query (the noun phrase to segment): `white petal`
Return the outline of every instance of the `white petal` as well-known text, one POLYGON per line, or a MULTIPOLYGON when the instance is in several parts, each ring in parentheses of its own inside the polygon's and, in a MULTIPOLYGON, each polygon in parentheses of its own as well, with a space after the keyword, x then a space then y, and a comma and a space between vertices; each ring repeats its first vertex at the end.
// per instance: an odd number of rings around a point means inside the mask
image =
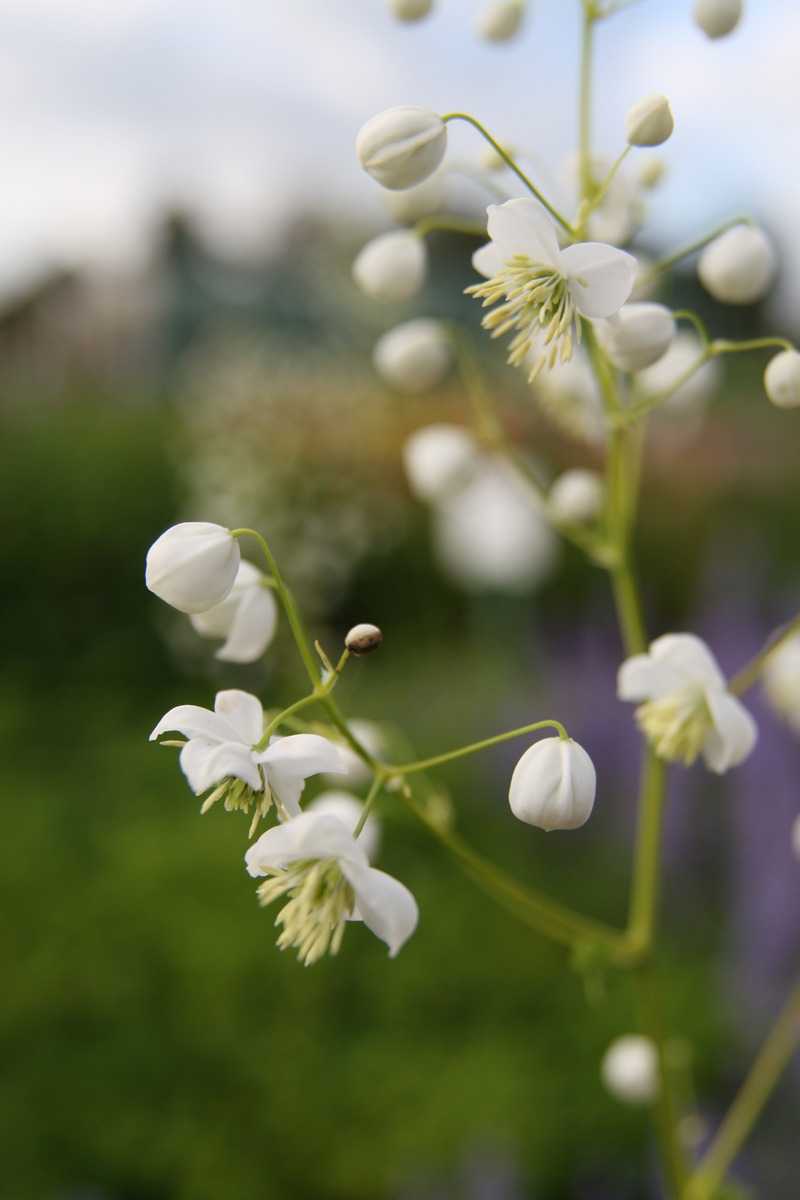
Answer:
POLYGON ((247 849, 245 860, 248 873, 254 877, 262 876, 270 869, 281 869, 298 860, 335 858, 344 863, 367 866, 367 859, 363 849, 354 839, 350 830, 334 815, 306 812, 285 823, 270 828, 247 849))
POLYGON ((268 765, 271 773, 276 766, 284 773, 303 780, 318 773, 344 774, 347 770, 347 762, 342 753, 342 748, 328 739, 315 734, 297 734, 276 739, 263 751, 257 753, 257 760, 268 765))
MULTIPOLYGON (((353 832, 363 814, 364 804, 362 800, 349 792, 336 790, 329 790, 318 795, 309 806, 308 811, 321 812, 335 815, 353 832)), ((357 840, 363 847, 370 862, 375 862, 380 842, 380 821, 371 814, 366 820, 357 840)))
POLYGON ((726 691, 713 689, 707 692, 706 698, 715 727, 707 736, 702 751, 704 760, 709 769, 720 774, 744 761, 753 749, 757 738, 757 727, 751 715, 737 699, 726 691))
POLYGON ((286 770, 280 766, 271 765, 267 769, 267 778, 270 789, 274 793, 288 818, 294 818, 301 814, 300 799, 305 787, 306 779, 290 770, 286 770))
POLYGON ((617 691, 619 699, 626 701, 640 701, 660 698, 684 687, 686 682, 668 663, 656 661, 650 654, 638 654, 623 662, 618 672, 617 691))
POLYGON ((527 255, 534 261, 556 266, 559 260, 559 249, 557 236, 553 223, 536 201, 525 198, 517 198, 500 205, 490 205, 487 210, 487 228, 490 237, 495 244, 504 263, 517 254, 527 255))
POLYGON ((354 889, 358 914, 371 931, 388 945, 390 957, 394 957, 414 931, 418 921, 418 907, 412 894, 402 883, 380 870, 350 861, 343 861, 340 867, 354 889))
POLYGON ((149 736, 149 740, 154 740, 166 732, 179 732, 188 738, 199 737, 214 742, 237 740, 237 733, 232 724, 221 715, 196 705, 180 705, 171 709, 162 717, 149 736))
POLYGON ((236 730, 239 740, 251 747, 260 740, 264 732, 263 708, 258 698, 249 693, 236 689, 218 692, 215 698, 215 712, 224 718, 236 730))
POLYGON ((243 663, 253 662, 260 658, 273 638, 277 622, 278 611, 275 599, 271 591, 259 585, 247 589, 236 608, 225 643, 216 653, 215 657, 224 661, 243 663))
POLYGON ((201 739, 191 739, 181 750, 180 765, 193 791, 199 795, 227 777, 234 777, 242 780, 256 791, 262 791, 262 780, 257 766, 253 760, 252 752, 240 742, 210 743, 201 739))
POLYGON ((569 246, 561 254, 562 269, 570 281, 570 292, 579 311, 585 316, 592 318, 608 318, 618 311, 628 299, 634 286, 637 269, 636 259, 626 252, 602 243, 587 242, 569 246))
POLYGON ((667 665, 682 676, 685 682, 699 683, 707 687, 721 689, 725 688, 725 680, 712 653, 704 641, 695 635, 686 633, 665 635, 655 640, 650 647, 650 653, 654 659, 667 665))
POLYGON ((494 242, 488 242, 475 251, 472 257, 472 264, 475 270, 486 278, 490 278, 498 274, 504 265, 504 261, 497 246, 494 242))

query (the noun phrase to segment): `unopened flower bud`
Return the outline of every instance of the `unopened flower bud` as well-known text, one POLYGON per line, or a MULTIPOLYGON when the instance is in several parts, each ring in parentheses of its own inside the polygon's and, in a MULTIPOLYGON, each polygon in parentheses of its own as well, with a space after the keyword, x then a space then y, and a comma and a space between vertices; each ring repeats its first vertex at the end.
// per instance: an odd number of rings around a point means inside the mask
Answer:
POLYGON ((443 159, 447 144, 447 129, 440 116, 428 108, 407 105, 390 108, 374 116, 362 126, 356 140, 356 153, 363 168, 383 186, 391 190, 401 190, 418 184, 434 172, 443 159))
POLYGON ((419 393, 434 387, 444 376, 449 368, 451 360, 451 344, 445 328, 439 321, 426 318, 418 318, 397 326, 382 336, 375 345, 373 352, 373 362, 377 371, 386 381, 399 390, 410 393, 419 393))
POLYGON ((644 1036, 636 1035, 626 1035, 615 1040, 606 1051, 601 1064, 601 1077, 608 1091, 617 1099, 625 1103, 637 1105, 650 1103, 656 1099, 659 1089, 659 1071, 657 1050, 653 1042, 644 1036))
POLYGON ((774 709, 796 733, 800 735, 800 634, 795 634, 784 641, 768 656, 762 672, 762 679, 765 695, 774 709))
POLYGON ((441 499, 467 480, 478 456, 477 444, 471 433, 463 426, 441 423, 420 428, 409 437, 403 448, 403 459, 406 473, 412 492, 421 499, 430 502, 441 499))
POLYGON ((414 22, 422 19, 431 13, 433 5, 433 0, 389 0, 389 6, 394 18, 404 22, 414 22))
POLYGON ((228 529, 216 524, 201 522, 184 522, 167 529, 149 549, 146 559, 146 587, 173 607, 185 613, 201 613, 221 603, 232 590, 240 564, 240 545, 228 529))
POLYGON ((490 0, 480 15, 476 27, 476 31, 479 37, 492 42, 503 42, 512 39, 521 28, 525 12, 525 0, 490 0))
POLYGON ((577 468, 563 472, 551 486, 547 502, 547 509, 552 519, 558 523, 581 523, 590 521, 597 517, 603 507, 605 494, 603 482, 598 474, 590 470, 577 468))
POLYGON ((595 324, 595 329, 606 355, 618 369, 630 372, 638 372, 658 361, 670 347, 676 332, 675 322, 671 312, 664 306, 656 303, 638 302, 625 305, 614 317, 595 324))
POLYGON ((765 371, 764 382, 767 395, 773 404, 782 408, 791 408, 800 406, 800 352, 787 349, 774 356, 770 361, 765 371))
POLYGON ((580 828, 588 819, 593 809, 596 791, 596 773, 592 762, 585 750, 575 740, 555 736, 542 739, 528 748, 517 763, 510 782, 509 801, 513 813, 521 821, 545 830, 580 828))
POLYGON ((353 263, 352 272, 354 280, 361 290, 372 299, 391 301, 403 301, 409 299, 420 290, 425 280, 427 257, 423 239, 413 232, 402 230, 383 234, 373 239, 364 246, 353 263))
POLYGON ((734 304, 750 304, 762 298, 772 281, 776 265, 775 255, 770 242, 762 230, 749 225, 738 225, 719 236, 703 251, 698 264, 698 274, 703 285, 713 297, 723 303, 734 304))
POLYGON ((640 186, 648 190, 654 189, 662 180, 666 171, 666 165, 663 159, 655 154, 644 157, 639 166, 638 179, 640 186))
POLYGON ((708 37, 714 39, 725 36, 734 30, 740 21, 743 11, 743 0, 696 0, 693 12, 694 21, 708 37))
POLYGON ((646 147, 661 145, 668 140, 674 129, 674 119, 668 100, 663 95, 655 94, 640 101, 629 110, 626 119, 626 135, 628 143, 633 146, 646 147))
POLYGON ((367 623, 361 623, 351 628, 345 638, 345 646, 350 653, 357 656, 365 655, 377 649, 383 641, 382 631, 375 625, 367 623))

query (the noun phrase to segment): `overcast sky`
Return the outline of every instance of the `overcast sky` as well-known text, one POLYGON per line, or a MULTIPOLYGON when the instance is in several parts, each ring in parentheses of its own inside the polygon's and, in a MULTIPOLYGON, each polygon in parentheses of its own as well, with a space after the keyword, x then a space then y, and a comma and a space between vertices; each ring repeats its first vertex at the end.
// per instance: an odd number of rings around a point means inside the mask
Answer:
MULTIPOLYGON (((220 244, 245 250, 277 239, 291 210, 324 202, 378 221, 382 210, 376 187, 358 168, 353 151, 354 136, 366 117, 398 102, 426 104, 440 111, 467 108, 513 144, 529 147, 556 166, 574 146, 578 0, 533 0, 524 36, 507 46, 478 43, 471 28, 484 0, 437 0, 433 18, 407 27, 392 21, 385 0, 0 0, 0 100, 3 106, 3 186, 0 190, 0 291, 50 262, 128 262, 142 252, 156 212, 165 201, 186 203, 220 244)), ((751 209, 775 228, 800 280, 798 114, 800 110, 800 4, 795 0, 750 0, 746 20, 734 36, 712 44, 690 23, 691 0, 644 0, 602 27, 598 39, 598 149, 618 151, 625 111, 632 102, 655 90, 670 96, 677 130, 667 149, 671 172, 652 207, 652 228, 667 241, 692 235, 724 216, 751 209)), ((478 154, 476 136, 464 127, 453 138, 457 153, 478 154)))

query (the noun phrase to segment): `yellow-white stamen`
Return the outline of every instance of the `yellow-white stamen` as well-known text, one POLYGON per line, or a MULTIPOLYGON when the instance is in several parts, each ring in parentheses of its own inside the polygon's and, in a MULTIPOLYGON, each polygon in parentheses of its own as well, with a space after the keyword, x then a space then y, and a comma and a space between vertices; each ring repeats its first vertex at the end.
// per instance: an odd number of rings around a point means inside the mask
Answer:
POLYGON ((658 756, 669 761, 680 761, 689 766, 695 761, 713 724, 710 712, 702 692, 694 688, 687 688, 660 699, 648 701, 640 706, 636 711, 637 722, 658 756))
POLYGON ((258 888, 259 901, 264 906, 287 894, 290 899, 279 912, 275 923, 283 928, 276 944, 282 950, 292 946, 298 950, 298 958, 308 967, 327 953, 337 954, 342 942, 346 921, 353 911, 355 900, 353 889, 343 875, 336 859, 300 861, 283 870, 276 870, 258 888))

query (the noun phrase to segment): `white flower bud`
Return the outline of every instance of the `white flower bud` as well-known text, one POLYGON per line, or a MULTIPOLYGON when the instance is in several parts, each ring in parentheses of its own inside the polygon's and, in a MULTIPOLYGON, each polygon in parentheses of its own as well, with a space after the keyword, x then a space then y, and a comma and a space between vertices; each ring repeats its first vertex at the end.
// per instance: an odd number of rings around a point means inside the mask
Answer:
POLYGON ((186 522, 170 527, 151 545, 146 558, 146 587, 177 610, 190 614, 203 612, 222 602, 232 590, 240 564, 240 545, 228 529, 215 524, 202 522, 186 522))
POLYGON ((442 209, 445 199, 445 189, 444 170, 437 170, 434 174, 419 184, 402 191, 393 191, 383 190, 381 194, 384 204, 394 220, 401 224, 409 225, 442 209))
POLYGON ((558 523, 580 523, 590 521, 597 517, 604 505, 605 491, 602 479, 597 473, 590 470, 576 468, 563 472, 556 480, 550 488, 547 505, 551 518, 558 523))
POLYGON ((762 682, 767 699, 776 711, 796 733, 800 734, 800 635, 794 635, 785 641, 768 656, 762 674, 762 682))
POLYGON ((750 304, 760 299, 767 291, 772 281, 776 265, 775 255, 770 242, 762 230, 748 225, 738 225, 719 236, 703 251, 698 264, 698 274, 703 285, 714 298, 727 304, 750 304))
POLYGON ((423 239, 413 232, 402 230, 383 234, 373 239, 364 246, 353 263, 352 274, 355 282, 364 293, 373 299, 388 301, 403 301, 413 297, 421 288, 426 276, 427 256, 423 239))
POLYGON ((606 1051, 601 1064, 601 1077, 606 1088, 615 1098, 625 1103, 637 1105, 651 1103, 656 1099, 659 1089, 659 1071, 657 1050, 653 1042, 644 1036, 636 1035, 626 1035, 615 1040, 606 1051))
POLYGON ((722 37, 733 31, 740 21, 743 11, 743 0, 696 0, 693 12, 694 21, 708 37, 714 39, 722 37))
POLYGON ((360 623, 350 629, 345 638, 345 646, 350 653, 357 656, 365 655, 374 651, 382 644, 383 638, 382 631, 376 625, 368 623, 360 623))
POLYGON ((662 180, 666 172, 666 165, 663 159, 655 154, 644 157, 639 166, 638 179, 640 186, 648 190, 654 189, 662 180))
POLYGON ((423 181, 435 171, 443 159, 447 144, 447 129, 440 116, 428 108, 413 106, 397 106, 377 114, 363 125, 356 139, 356 153, 363 168, 384 187, 393 190, 403 190, 423 181))
POLYGON ((449 368, 451 360, 451 346, 445 327, 438 321, 426 318, 418 318, 397 326, 382 336, 375 345, 373 352, 373 362, 377 371, 386 381, 399 390, 410 393, 419 393, 434 387, 444 376, 449 368))
POLYGON ((415 22, 429 15, 433 6, 433 0, 389 0, 389 6, 394 18, 404 22, 415 22))
POLYGON ((629 110, 626 119, 626 135, 628 143, 633 146, 644 147, 661 145, 668 140, 674 129, 674 119, 668 100, 663 95, 655 94, 640 101, 629 110))
POLYGON ((525 12, 525 0, 490 0, 479 16, 476 27, 476 31, 479 37, 492 42, 502 42, 510 40, 517 34, 521 27, 525 12))
POLYGON ((478 452, 476 441, 470 432, 462 426, 440 423, 418 429, 407 440, 403 449, 404 466, 412 492, 420 499, 431 502, 441 499, 467 480, 476 461, 478 452))
POLYGON ((787 349, 774 356, 770 361, 765 371, 764 382, 767 394, 772 403, 781 408, 791 408, 800 406, 800 352, 787 349))
POLYGON ((596 791, 596 773, 592 762, 585 750, 573 740, 556 735, 542 739, 528 748, 518 762, 512 775, 509 792, 509 803, 514 815, 523 822, 547 830, 580 828, 588 819, 593 809, 596 791))
POLYGON ((669 348, 675 336, 676 328, 672 313, 664 306, 656 303, 636 302, 625 305, 614 317, 595 323, 595 329, 606 355, 618 369, 630 372, 638 372, 650 366, 661 358, 669 348))

